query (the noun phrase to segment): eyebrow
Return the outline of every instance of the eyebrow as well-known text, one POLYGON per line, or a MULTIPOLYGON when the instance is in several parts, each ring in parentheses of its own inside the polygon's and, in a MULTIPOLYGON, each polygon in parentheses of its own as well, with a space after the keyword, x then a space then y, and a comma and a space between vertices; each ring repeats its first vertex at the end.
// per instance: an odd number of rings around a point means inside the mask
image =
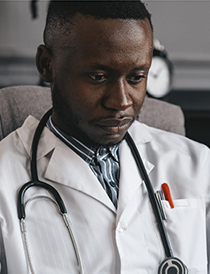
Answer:
POLYGON ((132 71, 144 70, 148 68, 147 67, 146 65, 143 65, 139 66, 131 70, 132 71))
MULTIPOLYGON (((95 63, 97 64, 84 65, 84 68, 98 69, 107 70, 105 71, 115 70, 115 69, 105 65, 99 63, 95 63)), ((131 72, 134 71, 144 70, 148 68, 147 67, 146 65, 141 65, 139 66, 132 69, 131 68, 131 72)))

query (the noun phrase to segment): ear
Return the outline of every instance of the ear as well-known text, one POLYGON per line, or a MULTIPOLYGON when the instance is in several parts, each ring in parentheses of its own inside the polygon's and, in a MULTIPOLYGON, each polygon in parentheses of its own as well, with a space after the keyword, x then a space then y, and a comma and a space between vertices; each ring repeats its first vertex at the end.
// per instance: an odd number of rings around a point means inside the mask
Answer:
POLYGON ((37 48, 36 61, 36 65, 38 70, 40 74, 42 79, 46 82, 52 82, 52 55, 50 51, 46 46, 42 45, 41 45, 37 48))

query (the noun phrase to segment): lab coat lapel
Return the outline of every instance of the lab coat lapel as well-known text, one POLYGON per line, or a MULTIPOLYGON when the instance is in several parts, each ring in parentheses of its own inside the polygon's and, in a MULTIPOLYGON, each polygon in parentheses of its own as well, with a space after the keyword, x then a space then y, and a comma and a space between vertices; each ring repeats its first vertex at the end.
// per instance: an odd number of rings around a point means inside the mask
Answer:
POLYGON ((62 142, 57 138, 57 143, 55 148, 51 157, 44 176, 46 180, 47 179, 66 186, 71 188, 75 191, 82 192, 91 197, 97 200, 102 203, 115 212, 117 212, 113 204, 103 188, 99 182, 97 178, 91 170, 89 166, 83 159, 70 149, 62 142))
MULTIPOLYGON (((141 186, 143 182, 142 178, 130 149, 125 139, 120 146, 120 181, 118 205, 118 210, 117 214, 119 219, 123 212, 132 200, 132 198, 135 194, 137 189, 141 186)), ((137 131, 133 132, 132 127, 129 132, 134 140, 137 147, 141 154, 141 147, 146 145, 146 143, 151 141, 152 139, 150 135, 142 129, 140 123, 137 131)), ((141 155, 145 168, 148 174, 151 172, 154 167, 154 165, 147 160, 143 155, 141 155)), ((145 185, 142 185, 143 191, 147 191, 145 185)))
MULTIPOLYGON (((80 157, 70 149, 47 128, 46 127, 43 131, 39 142, 37 154, 37 165, 38 169, 41 169, 45 179, 52 181, 56 183, 64 185, 71 188, 75 191, 80 191, 104 204, 113 211, 116 212, 116 209, 108 196, 99 182, 96 177, 90 169, 87 163, 80 157), (43 164, 41 164, 42 159, 51 153, 52 154, 46 167, 44 172, 43 169, 43 164)), ((31 152, 31 146, 34 133, 39 121, 30 115, 25 121, 22 127, 17 130, 17 133, 30 158, 31 152)))

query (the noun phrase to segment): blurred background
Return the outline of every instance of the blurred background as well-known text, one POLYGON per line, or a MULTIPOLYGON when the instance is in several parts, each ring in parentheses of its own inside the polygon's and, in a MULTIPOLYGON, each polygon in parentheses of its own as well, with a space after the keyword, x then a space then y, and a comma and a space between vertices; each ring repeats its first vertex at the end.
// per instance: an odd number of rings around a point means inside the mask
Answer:
MULTIPOLYGON (((185 0, 183 1, 173 0, 151 1, 144 1, 152 15, 152 20, 154 27, 154 37, 158 39, 165 49, 168 57, 173 66, 173 84, 171 88, 170 93, 158 99, 180 105, 185 115, 185 119, 186 135, 193 139, 206 144, 210 147, 210 15, 210 1, 203 1, 185 0)), ((13 85, 37 85, 41 84, 40 79, 35 66, 35 59, 36 49, 38 45, 43 43, 42 36, 44 27, 48 1, 38 1, 36 11, 30 0, 16 1, 0 0, 0 88, 13 85)))

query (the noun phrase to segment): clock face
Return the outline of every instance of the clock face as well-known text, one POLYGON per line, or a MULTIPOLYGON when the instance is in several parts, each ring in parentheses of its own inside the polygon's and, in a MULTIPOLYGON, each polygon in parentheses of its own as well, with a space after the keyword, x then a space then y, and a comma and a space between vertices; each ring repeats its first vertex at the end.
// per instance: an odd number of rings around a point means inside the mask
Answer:
POLYGON ((149 94, 155 97, 159 98, 164 96, 170 91, 171 81, 171 76, 168 64, 165 60, 164 58, 157 56, 153 56, 152 61, 151 67, 149 71, 147 83, 147 90, 149 94))

